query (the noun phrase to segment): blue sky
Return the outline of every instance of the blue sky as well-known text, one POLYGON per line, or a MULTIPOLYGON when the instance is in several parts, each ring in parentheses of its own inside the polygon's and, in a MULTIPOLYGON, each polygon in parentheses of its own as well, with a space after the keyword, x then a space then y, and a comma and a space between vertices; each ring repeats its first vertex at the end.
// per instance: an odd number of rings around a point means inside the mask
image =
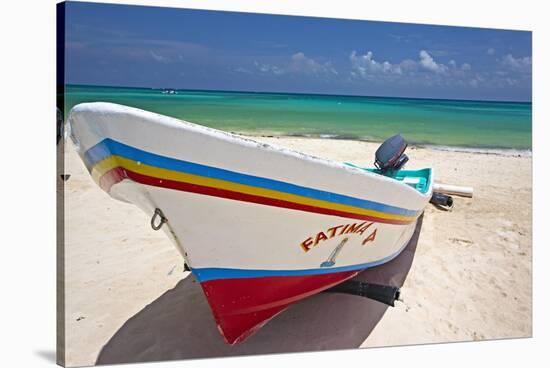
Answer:
POLYGON ((532 32, 349 20, 149 7, 69 2, 66 11, 66 78, 68 83, 121 86, 306 93, 461 99, 531 101, 532 69, 532 32))

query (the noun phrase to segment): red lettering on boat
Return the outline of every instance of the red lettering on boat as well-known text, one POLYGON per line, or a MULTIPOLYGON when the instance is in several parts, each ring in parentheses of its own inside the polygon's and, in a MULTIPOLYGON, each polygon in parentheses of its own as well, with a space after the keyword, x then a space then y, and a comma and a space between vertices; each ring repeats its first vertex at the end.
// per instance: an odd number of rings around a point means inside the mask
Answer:
POLYGON ((368 223, 360 229, 355 232, 358 234, 363 235, 363 233, 374 223, 370 222, 372 223, 368 223))
POLYGON ((309 237, 301 243, 301 246, 305 252, 309 251, 311 246, 313 243, 313 239, 310 237, 309 237))
POLYGON ((329 238, 330 238, 334 237, 337 230, 338 229, 344 226, 345 225, 340 225, 327 229, 327 233, 329 233, 329 238))
MULTIPOLYGON (((343 235, 351 234, 355 234, 362 236, 365 231, 371 227, 375 223, 371 222, 362 222, 360 223, 355 223, 343 225, 339 225, 328 228, 324 231, 320 231, 316 234, 309 237, 303 241, 300 245, 303 250, 307 252, 320 243, 326 240, 343 235)), ((364 246, 367 242, 374 241, 376 234, 376 229, 362 242, 364 246)))
POLYGON ((328 237, 323 233, 325 232, 319 232, 316 237, 314 245, 316 245, 320 242, 319 241, 323 240, 323 241, 328 239, 328 237))
POLYGON ((369 242, 372 241, 374 241, 376 237, 377 229, 375 229, 362 243, 362 245, 364 245, 369 242))
POLYGON ((360 227, 364 225, 365 223, 364 221, 363 223, 357 224, 355 223, 350 225, 345 232, 346 234, 353 233, 360 229, 360 227))
POLYGON ((346 231, 349 226, 349 224, 346 224, 340 232, 339 235, 345 234, 343 233, 346 231))

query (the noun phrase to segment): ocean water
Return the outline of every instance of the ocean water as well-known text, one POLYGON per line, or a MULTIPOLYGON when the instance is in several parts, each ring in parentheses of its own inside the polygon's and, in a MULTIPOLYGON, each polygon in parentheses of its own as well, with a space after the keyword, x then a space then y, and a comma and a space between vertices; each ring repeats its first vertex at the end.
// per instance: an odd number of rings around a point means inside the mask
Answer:
POLYGON ((421 99, 272 93, 178 90, 176 94, 164 94, 158 89, 69 85, 66 89, 66 112, 78 103, 95 101, 112 102, 135 107, 218 129, 249 135, 302 136, 332 139, 350 139, 379 141, 400 132, 409 143, 461 147, 530 150, 532 138, 532 103, 421 99))

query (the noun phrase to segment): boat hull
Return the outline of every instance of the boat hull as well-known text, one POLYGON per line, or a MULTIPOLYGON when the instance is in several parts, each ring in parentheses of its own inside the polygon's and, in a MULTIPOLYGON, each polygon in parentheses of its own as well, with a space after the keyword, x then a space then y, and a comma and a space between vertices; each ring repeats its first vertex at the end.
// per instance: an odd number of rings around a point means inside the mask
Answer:
POLYGON ((251 278, 236 278, 212 280, 200 283, 212 309, 218 326, 226 341, 232 344, 240 342, 255 332, 272 318, 294 302, 315 294, 355 276, 358 271, 347 271, 316 275, 292 276, 274 276, 251 278))
POLYGON ((221 333, 229 344, 243 340, 290 304, 328 288, 354 276, 364 269, 385 263, 398 255, 412 236, 417 219, 428 202, 431 191, 430 186, 423 194, 395 180, 342 164, 319 159, 259 143, 203 127, 139 110, 112 104, 95 103, 77 105, 70 114, 71 135, 85 164, 98 185, 114 198, 135 204, 150 216, 159 208, 167 220, 162 229, 177 247, 203 288, 221 333))

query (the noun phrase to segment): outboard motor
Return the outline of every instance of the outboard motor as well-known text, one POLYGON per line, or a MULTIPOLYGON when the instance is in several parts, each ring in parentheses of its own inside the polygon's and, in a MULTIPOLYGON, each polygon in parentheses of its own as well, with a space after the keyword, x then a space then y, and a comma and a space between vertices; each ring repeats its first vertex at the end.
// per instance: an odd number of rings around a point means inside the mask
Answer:
POLYGON ((375 166, 383 172, 390 170, 398 170, 402 168, 409 158, 404 152, 407 147, 407 143, 401 135, 398 134, 389 138, 385 141, 382 144, 377 150, 375 154, 375 166))

